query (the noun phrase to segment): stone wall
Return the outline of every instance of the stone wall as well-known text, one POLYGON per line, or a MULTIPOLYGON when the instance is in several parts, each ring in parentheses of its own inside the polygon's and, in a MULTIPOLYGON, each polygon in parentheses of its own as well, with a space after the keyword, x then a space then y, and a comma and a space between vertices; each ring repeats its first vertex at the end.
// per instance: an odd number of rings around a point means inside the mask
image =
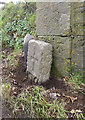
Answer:
POLYGON ((83 2, 76 2, 70 3, 72 2, 44 2, 46 3, 42 2, 43 3, 39 2, 41 3, 37 3, 37 33, 39 40, 41 40, 52 44, 53 48, 53 62, 52 71, 59 76, 67 75, 73 71, 80 69, 82 70, 83 66, 83 49, 84 45, 83 34, 83 15, 84 11, 83 6, 83 2))

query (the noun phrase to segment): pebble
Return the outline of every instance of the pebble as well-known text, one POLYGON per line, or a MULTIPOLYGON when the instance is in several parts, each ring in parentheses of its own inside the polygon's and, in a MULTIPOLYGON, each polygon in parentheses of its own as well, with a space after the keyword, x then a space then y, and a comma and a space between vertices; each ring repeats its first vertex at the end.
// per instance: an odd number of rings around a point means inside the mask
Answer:
POLYGON ((49 94, 52 99, 56 99, 56 93, 51 93, 49 94))

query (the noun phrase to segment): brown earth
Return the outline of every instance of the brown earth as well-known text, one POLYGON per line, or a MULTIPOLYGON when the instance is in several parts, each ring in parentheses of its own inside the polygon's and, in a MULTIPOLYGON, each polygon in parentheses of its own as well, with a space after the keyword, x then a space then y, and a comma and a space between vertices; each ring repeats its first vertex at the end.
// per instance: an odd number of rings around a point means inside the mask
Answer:
MULTIPOLYGON (((81 92, 83 91, 78 91, 77 89, 76 93, 68 84, 67 85, 63 79, 56 78, 56 77, 52 72, 49 80, 50 81, 48 81, 44 83, 40 85, 42 85, 47 89, 51 90, 51 88, 55 87, 55 90, 52 92, 55 92, 56 88, 58 92, 60 96, 59 95, 59 100, 63 99, 66 103, 67 102, 66 106, 64 107, 69 111, 68 114, 69 118, 72 118, 72 115, 70 111, 73 109, 75 110, 79 110, 83 111, 84 116, 85 114, 85 91, 81 92)), ((11 84, 13 88, 14 86, 17 87, 17 94, 19 94, 22 90, 23 88, 27 88, 28 86, 32 86, 29 77, 28 79, 26 73, 25 69, 26 69, 25 67, 24 58, 25 57, 21 56, 19 58, 19 65, 16 69, 12 70, 9 66, 7 68, 3 68, 2 71, 2 76, 5 76, 3 75, 8 76, 9 76, 9 77, 9 81, 11 84), (10 77, 9 75, 10 73, 14 73, 10 75, 10 77)), ((10 118, 14 117, 12 115, 12 111, 8 108, 6 106, 7 102, 6 104, 6 101, 2 101, 3 104, 1 105, 3 106, 2 113, 2 118, 10 118)), ((2 82, 6 82, 6 80, 4 81, 3 79, 2 82)), ((21 116, 23 119, 23 114, 21 116)), ((26 117, 25 115, 24 117, 26 117)))

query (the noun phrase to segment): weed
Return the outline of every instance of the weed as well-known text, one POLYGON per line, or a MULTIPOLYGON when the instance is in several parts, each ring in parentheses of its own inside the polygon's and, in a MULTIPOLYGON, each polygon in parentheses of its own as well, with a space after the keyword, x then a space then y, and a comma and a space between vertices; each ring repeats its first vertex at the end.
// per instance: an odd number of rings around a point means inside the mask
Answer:
MULTIPOLYGON (((10 109, 13 111, 13 114, 15 117, 21 115, 19 114, 23 113, 31 118, 48 118, 52 119, 57 118, 68 118, 67 114, 65 114, 69 112, 65 110, 65 104, 62 100, 60 103, 57 98, 52 102, 46 100, 46 93, 44 88, 39 86, 29 87, 29 89, 23 89, 23 90, 17 97, 13 96, 10 96, 11 85, 8 83, 6 84, 4 84, 2 88, 3 88, 2 94, 4 99, 7 99, 7 101, 9 104, 10 109)), ((75 120, 75 118, 79 119, 83 119, 85 118, 81 111, 79 110, 74 110, 73 112, 72 110, 72 115, 75 120)))
POLYGON ((82 77, 81 73, 77 72, 74 76, 74 74, 70 75, 69 84, 70 82, 75 89, 80 89, 81 88, 81 84, 84 83, 83 77, 82 77))
POLYGON ((3 8, 4 9, 1 9, 0 23, 2 39, 2 44, 4 47, 8 47, 7 46, 12 48, 21 49, 22 47, 23 40, 26 34, 29 33, 32 35, 34 35, 36 30, 36 14, 35 9, 36 9, 35 5, 36 7, 35 3, 31 3, 30 5, 30 3, 26 4, 22 3, 17 3, 16 5, 13 3, 7 3, 9 4, 5 4, 3 8), (30 10, 28 6, 32 6, 32 9, 34 10, 30 11, 30 10), (9 15, 8 13, 9 11, 9 15))
POLYGON ((73 110, 71 111, 72 113, 73 119, 77 119, 82 120, 80 119, 84 120, 85 118, 85 116, 83 115, 81 110, 73 110))
POLYGON ((33 88, 33 91, 31 95, 30 92, 27 90, 23 90, 23 91, 17 98, 14 105, 13 111, 14 115, 16 112, 16 114, 20 114, 19 112, 21 108, 23 112, 26 112, 24 113, 30 115, 31 118, 67 118, 66 111, 64 108, 64 104, 63 102, 59 103, 60 102, 56 99, 52 102, 54 103, 47 102, 45 99, 45 95, 41 94, 41 91, 45 90, 44 89, 43 87, 39 87, 37 86, 33 88))
POLYGON ((20 49, 16 49, 13 51, 14 52, 9 55, 8 55, 7 59, 8 57, 8 63, 11 68, 12 66, 12 69, 16 68, 19 64, 19 55, 21 54, 22 50, 20 49))
POLYGON ((5 59, 6 57, 5 53, 4 52, 0 52, 0 58, 5 59))
POLYGON ((8 83, 5 83, 1 84, 2 92, 2 97, 3 99, 7 99, 7 101, 10 97, 11 89, 11 84, 7 82, 8 83))

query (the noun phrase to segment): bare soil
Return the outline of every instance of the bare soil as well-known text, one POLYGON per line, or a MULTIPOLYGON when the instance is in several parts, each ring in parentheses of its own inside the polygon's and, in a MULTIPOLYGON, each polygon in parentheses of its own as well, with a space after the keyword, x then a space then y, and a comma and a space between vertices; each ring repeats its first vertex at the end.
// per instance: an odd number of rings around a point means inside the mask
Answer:
MULTIPOLYGON (((47 82, 40 84, 47 89, 49 89, 49 90, 54 87, 58 90, 58 92, 60 95, 59 99, 61 100, 62 99, 66 102, 67 102, 66 106, 65 107, 69 112, 67 113, 70 119, 71 117, 72 119, 72 115, 70 111, 73 109, 75 110, 79 110, 83 111, 84 116, 85 114, 85 91, 81 92, 83 91, 78 91, 77 89, 76 93, 69 85, 65 83, 63 79, 60 79, 56 77, 53 73, 51 73, 50 78, 47 82), (74 100, 72 98, 78 98, 74 100)), ((17 88, 17 94, 19 94, 22 90, 23 88, 27 88, 28 86, 32 86, 32 85, 29 78, 27 76, 26 72, 25 68, 26 69, 24 61, 24 57, 22 56, 20 56, 19 59, 19 66, 15 68, 17 69, 12 70, 9 66, 7 68, 3 68, 2 72, 2 76, 7 75, 5 76, 9 76, 10 72, 14 74, 11 74, 9 78, 9 82, 11 83, 12 87, 16 86, 17 88), (15 79, 15 81, 12 80, 15 79)), ((7 107, 5 107, 9 105, 5 102, 7 101, 2 101, 2 118, 13 118, 12 114, 12 110, 11 110, 7 107)), ((23 118, 25 116, 26 118, 25 114, 23 117, 23 112, 21 117, 23 118)), ((6 79, 5 81, 1 81, 3 82, 7 82, 6 79)), ((55 91, 56 90, 52 91, 55 92, 55 91)), ((17 115, 16 117, 18 117, 17 115)))

